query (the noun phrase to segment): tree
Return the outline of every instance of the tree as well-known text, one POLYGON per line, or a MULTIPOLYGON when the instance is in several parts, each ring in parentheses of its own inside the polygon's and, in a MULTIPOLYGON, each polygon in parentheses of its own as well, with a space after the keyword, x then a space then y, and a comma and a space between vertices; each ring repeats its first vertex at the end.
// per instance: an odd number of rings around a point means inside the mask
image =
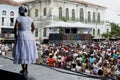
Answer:
POLYGON ((62 28, 60 28, 59 31, 60 34, 63 34, 64 33, 64 29, 62 28))
POLYGON ((110 38, 115 37, 113 38, 120 37, 120 26, 118 24, 114 23, 110 23, 111 28, 111 32, 105 33, 102 34, 102 36, 106 38, 110 38))
POLYGON ((103 32, 102 37, 107 38, 110 36, 106 33, 104 33, 103 32))
POLYGON ((111 26, 111 30, 110 35, 113 37, 120 37, 120 26, 118 24, 114 23, 110 23, 111 26))

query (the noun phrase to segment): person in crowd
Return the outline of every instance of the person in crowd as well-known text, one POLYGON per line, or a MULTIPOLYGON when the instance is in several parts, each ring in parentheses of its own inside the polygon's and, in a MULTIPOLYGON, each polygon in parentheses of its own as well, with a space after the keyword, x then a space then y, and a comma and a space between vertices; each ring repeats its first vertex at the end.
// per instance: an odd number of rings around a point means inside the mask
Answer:
POLYGON ((120 62, 120 54, 117 59, 117 63, 119 66, 120 62))
POLYGON ((110 69, 110 64, 109 63, 105 63, 103 69, 103 76, 106 77, 110 77, 111 67, 110 69))
POLYGON ((55 59, 53 58, 53 54, 51 53, 50 52, 49 57, 47 60, 47 63, 49 66, 54 67, 55 65, 55 59))
POLYGON ((93 63, 95 62, 96 58, 95 59, 94 54, 91 54, 90 57, 89 62, 90 60, 90 66, 93 67, 93 63))
POLYGON ((5 44, 2 44, 1 46, 2 56, 5 56, 5 44))
POLYGON ((9 49, 8 44, 5 44, 5 55, 7 55, 9 49))
POLYGON ((98 75, 101 76, 103 76, 103 70, 99 69, 98 71, 98 75))
POLYGON ((60 68, 62 68, 62 56, 60 54, 57 58, 57 63, 58 63, 57 67, 60 68))
POLYGON ((82 65, 80 61, 78 60, 76 60, 76 71, 78 72, 82 72, 82 65))
POLYGON ((117 71, 115 71, 116 80, 120 80, 120 65, 117 66, 117 71))
POLYGON ((113 65, 111 65, 111 69, 110 74, 111 77, 115 77, 115 66, 113 65))

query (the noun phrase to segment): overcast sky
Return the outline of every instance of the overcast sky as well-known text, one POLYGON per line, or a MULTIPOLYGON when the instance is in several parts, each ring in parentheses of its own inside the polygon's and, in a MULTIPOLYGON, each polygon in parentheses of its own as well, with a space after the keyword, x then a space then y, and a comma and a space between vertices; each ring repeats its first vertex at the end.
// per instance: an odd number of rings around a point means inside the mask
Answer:
POLYGON ((120 0, 83 0, 86 1, 91 2, 102 6, 107 7, 106 14, 105 13, 106 18, 105 19, 110 21, 113 22, 120 23, 120 0))
MULTIPOLYGON (((113 22, 120 23, 120 0, 84 0, 82 1, 87 1, 93 3, 106 7, 107 7, 106 13, 105 16, 106 16, 105 19, 110 21, 113 22), (119 16, 118 17, 118 15, 119 15, 119 16)), ((23 0, 13 0, 19 2, 21 1, 25 1, 23 0)))
POLYGON ((24 1, 26 0, 12 0, 18 2, 24 1))

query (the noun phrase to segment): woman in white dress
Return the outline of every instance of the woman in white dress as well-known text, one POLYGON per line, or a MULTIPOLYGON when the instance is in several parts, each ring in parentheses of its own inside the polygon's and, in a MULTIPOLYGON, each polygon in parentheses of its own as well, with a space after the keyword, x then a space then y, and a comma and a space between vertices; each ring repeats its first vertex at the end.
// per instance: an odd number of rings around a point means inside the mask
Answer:
POLYGON ((19 72, 23 74, 29 73, 28 72, 28 64, 32 64, 36 62, 36 60, 38 57, 36 45, 35 40, 35 36, 34 38, 33 32, 35 28, 33 22, 31 18, 27 16, 25 16, 25 12, 27 12, 27 10, 24 6, 20 6, 22 7, 19 7, 19 12, 20 16, 16 19, 16 22, 14 28, 15 40, 15 44, 13 50, 14 65, 15 64, 21 64, 22 68, 23 69, 19 72))

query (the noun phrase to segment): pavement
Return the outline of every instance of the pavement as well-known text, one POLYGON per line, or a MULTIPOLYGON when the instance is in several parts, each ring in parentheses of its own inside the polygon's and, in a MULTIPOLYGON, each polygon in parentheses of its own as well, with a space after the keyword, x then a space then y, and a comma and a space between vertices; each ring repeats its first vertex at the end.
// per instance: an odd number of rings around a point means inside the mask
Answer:
MULTIPOLYGON (((34 64, 30 65, 29 64, 28 70, 29 72, 27 76, 25 76, 26 78, 26 80, 99 80, 99 78, 89 78, 86 76, 79 73, 72 72, 67 70, 57 68, 53 68, 46 66, 34 64)), ((18 71, 19 72, 21 70, 21 66, 19 65, 13 64, 13 59, 11 55, 8 55, 5 57, 0 56, 0 70, 8 71, 12 73, 10 74, 14 73, 19 75, 18 71)))

